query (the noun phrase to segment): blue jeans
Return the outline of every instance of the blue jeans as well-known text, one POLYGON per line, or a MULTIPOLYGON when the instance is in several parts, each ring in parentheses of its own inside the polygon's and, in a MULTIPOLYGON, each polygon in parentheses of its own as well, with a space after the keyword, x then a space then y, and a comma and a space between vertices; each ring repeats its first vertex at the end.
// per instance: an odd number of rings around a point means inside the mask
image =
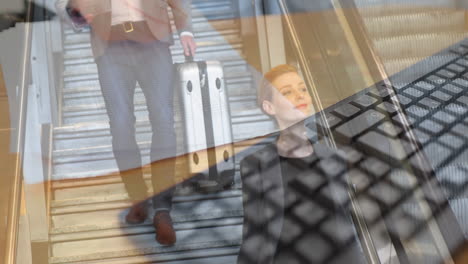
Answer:
POLYGON ((135 136, 134 94, 137 81, 141 87, 146 100, 152 132, 152 138, 150 155, 152 164, 152 182, 155 194, 153 198, 153 204, 156 209, 171 209, 174 182, 176 146, 176 137, 174 129, 173 90, 173 74, 172 59, 168 44, 157 41, 146 43, 141 43, 130 41, 111 42, 104 54, 96 59, 100 83, 109 119, 113 150, 114 155, 130 198, 135 201, 145 199, 147 195, 147 189, 143 179, 141 168, 142 164, 141 156, 135 136))

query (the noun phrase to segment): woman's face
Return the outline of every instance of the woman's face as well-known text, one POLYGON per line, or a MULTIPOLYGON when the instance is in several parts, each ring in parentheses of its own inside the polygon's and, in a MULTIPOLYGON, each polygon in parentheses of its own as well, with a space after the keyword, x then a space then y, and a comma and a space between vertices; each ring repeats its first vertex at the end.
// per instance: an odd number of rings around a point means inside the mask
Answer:
POLYGON ((280 128, 285 128, 298 122, 303 120, 312 114, 313 112, 312 100, 303 80, 298 74, 294 72, 286 73, 276 78, 272 83, 273 87, 272 99, 271 102, 265 101, 263 106, 265 111, 276 118, 277 121, 280 128))

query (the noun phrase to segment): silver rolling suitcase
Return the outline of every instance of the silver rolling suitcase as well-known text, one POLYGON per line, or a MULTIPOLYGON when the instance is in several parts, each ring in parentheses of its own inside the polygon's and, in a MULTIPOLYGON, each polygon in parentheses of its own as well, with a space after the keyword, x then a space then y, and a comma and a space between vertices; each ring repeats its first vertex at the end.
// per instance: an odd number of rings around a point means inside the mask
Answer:
POLYGON ((186 158, 185 162, 187 166, 188 172, 192 179, 191 181, 199 191, 210 192, 226 189, 234 184, 234 171, 235 167, 231 120, 222 66, 220 62, 214 61, 193 61, 193 57, 187 57, 185 63, 176 64, 177 74, 182 106, 182 118, 184 127, 186 158))

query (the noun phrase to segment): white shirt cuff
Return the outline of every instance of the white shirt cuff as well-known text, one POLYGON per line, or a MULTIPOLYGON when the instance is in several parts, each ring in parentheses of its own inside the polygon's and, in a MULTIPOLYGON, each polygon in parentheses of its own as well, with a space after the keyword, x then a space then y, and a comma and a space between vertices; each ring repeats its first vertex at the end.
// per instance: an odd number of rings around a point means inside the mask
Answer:
POLYGON ((194 36, 192 32, 186 31, 184 31, 180 33, 180 37, 185 36, 191 36, 193 39, 194 36))

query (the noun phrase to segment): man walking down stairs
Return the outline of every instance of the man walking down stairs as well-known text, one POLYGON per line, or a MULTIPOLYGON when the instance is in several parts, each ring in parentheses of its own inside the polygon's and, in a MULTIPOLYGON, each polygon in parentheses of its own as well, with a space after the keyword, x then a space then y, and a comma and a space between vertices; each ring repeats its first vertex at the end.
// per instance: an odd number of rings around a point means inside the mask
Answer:
POLYGON ((173 117, 173 75, 169 46, 173 42, 167 6, 172 9, 176 26, 186 55, 194 55, 195 45, 191 28, 190 1, 167 1, 168 6, 148 5, 138 0, 130 2, 123 2, 119 0, 91 2, 87 0, 64 1, 59 0, 57 4, 63 17, 69 16, 72 23, 77 27, 89 24, 91 28, 91 44, 98 71, 98 78, 105 101, 112 137, 112 149, 125 187, 134 205, 126 216, 126 222, 130 224, 139 224, 145 221, 148 215, 147 189, 143 178, 142 163, 139 150, 135 138, 135 120, 132 100, 136 83, 140 85, 145 95, 153 134, 151 144, 151 170, 154 195, 152 200, 155 211, 153 222, 156 232, 156 240, 162 245, 174 245, 176 238, 169 212, 172 206, 175 169, 176 141, 173 117))

